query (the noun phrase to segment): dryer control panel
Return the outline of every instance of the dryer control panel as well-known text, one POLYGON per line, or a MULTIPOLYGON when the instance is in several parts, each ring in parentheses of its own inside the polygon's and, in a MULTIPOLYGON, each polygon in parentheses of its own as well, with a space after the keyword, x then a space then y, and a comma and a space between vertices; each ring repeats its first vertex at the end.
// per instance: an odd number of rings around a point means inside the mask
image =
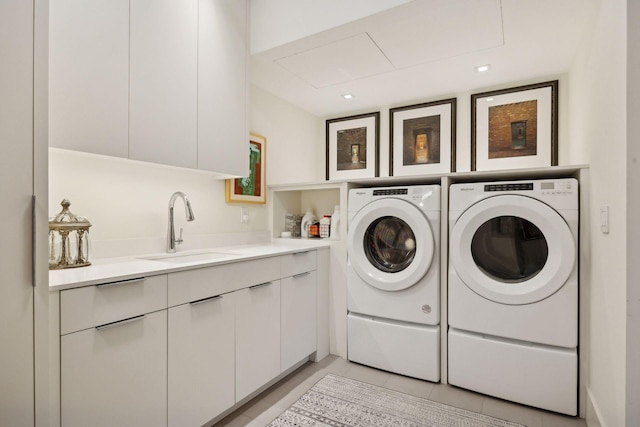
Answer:
POLYGON ((449 211, 462 211, 482 199, 499 196, 506 194, 513 194, 531 197, 543 201, 553 208, 562 210, 569 209, 577 210, 579 203, 578 198, 579 188, 578 181, 573 178, 526 180, 516 181, 479 182, 452 184, 449 190, 449 211))

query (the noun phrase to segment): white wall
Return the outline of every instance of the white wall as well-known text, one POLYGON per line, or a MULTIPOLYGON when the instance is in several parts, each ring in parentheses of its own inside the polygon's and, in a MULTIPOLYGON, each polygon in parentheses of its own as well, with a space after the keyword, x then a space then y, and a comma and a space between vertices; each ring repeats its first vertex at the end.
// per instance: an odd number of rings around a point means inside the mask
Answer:
POLYGON ((590 332, 587 392, 597 416, 602 426, 625 426, 625 348, 626 260, 623 254, 626 246, 626 142, 626 0, 602 0, 592 31, 585 40, 570 70, 570 157, 580 163, 590 160, 590 203, 589 218, 600 219, 600 206, 610 206, 610 234, 601 234, 598 219, 589 223, 590 245, 590 289, 581 291, 590 294, 589 327, 590 332))
MULTIPOLYGON (((49 192, 49 212, 51 217, 61 211, 60 203, 65 197, 71 201, 70 209, 73 213, 87 217, 92 224, 90 234, 96 257, 113 256, 112 252, 103 253, 104 241, 119 241, 123 239, 149 239, 160 242, 152 247, 145 245, 146 250, 163 251, 168 222, 168 202, 174 191, 182 191, 189 197, 196 220, 186 223, 182 200, 177 200, 175 205, 176 233, 183 226, 185 243, 179 248, 184 249, 193 248, 198 235, 251 232, 267 230, 267 209, 265 205, 241 205, 249 210, 250 219, 248 224, 240 224, 240 205, 225 203, 225 183, 208 173, 116 158, 56 149, 50 149, 49 192)), ((124 244, 121 255, 128 255, 136 249, 124 244)))
POLYGON ((324 121, 261 89, 255 86, 251 86, 251 97, 250 124, 252 132, 265 136, 267 140, 267 185, 312 182, 324 180, 325 176, 324 160, 325 156, 325 145, 323 135, 324 121))
MULTIPOLYGON (((389 177, 389 144, 390 108, 417 104, 452 98, 456 98, 456 125, 457 129, 456 136, 456 172, 467 172, 471 170, 471 94, 549 81, 558 80, 559 92, 558 97, 559 101, 558 160, 558 165, 576 165, 589 163, 587 157, 573 155, 572 146, 569 135, 569 120, 570 116, 569 83, 567 74, 544 76, 538 78, 505 83, 500 85, 480 87, 473 91, 455 94, 442 94, 434 97, 409 100, 396 105, 352 111, 346 114, 334 115, 323 118, 323 120, 380 111, 380 177, 389 177)), ((318 160, 317 168, 324 167, 325 157, 324 153, 318 160)), ((326 130, 323 125, 321 139, 324 148, 326 134, 326 130)))
MULTIPOLYGON (((640 185, 640 142, 638 136, 640 132, 640 120, 627 120, 627 245, 626 249, 627 259, 627 316, 626 411, 626 419, 627 425, 640 425, 640 367, 638 363, 640 359, 640 289, 638 285, 640 278, 640 263, 637 262, 640 251, 640 225, 637 220, 640 210, 640 193, 638 189, 640 185)), ((630 0, 627 4, 627 108, 627 116, 635 118, 640 117, 640 26, 636 25, 640 17, 640 2, 630 0)))

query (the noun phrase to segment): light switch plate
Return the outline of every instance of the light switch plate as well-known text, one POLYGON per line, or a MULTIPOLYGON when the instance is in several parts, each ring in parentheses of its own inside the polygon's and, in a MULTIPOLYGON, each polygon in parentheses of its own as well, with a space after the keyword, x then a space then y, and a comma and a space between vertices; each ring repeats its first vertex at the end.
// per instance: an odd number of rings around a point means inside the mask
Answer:
POLYGON ((248 208, 241 208, 241 215, 240 220, 242 224, 245 224, 249 222, 249 217, 248 208))

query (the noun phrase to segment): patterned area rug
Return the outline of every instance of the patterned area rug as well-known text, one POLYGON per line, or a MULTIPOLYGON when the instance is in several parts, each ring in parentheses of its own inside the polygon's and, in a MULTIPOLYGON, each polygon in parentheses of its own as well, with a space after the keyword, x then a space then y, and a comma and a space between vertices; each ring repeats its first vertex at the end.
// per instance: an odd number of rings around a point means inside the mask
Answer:
POLYGON ((347 427, 368 427, 372 426, 417 427, 524 427, 523 425, 506 421, 413 396, 346 378, 327 374, 297 401, 270 424, 271 427, 314 426, 347 427))

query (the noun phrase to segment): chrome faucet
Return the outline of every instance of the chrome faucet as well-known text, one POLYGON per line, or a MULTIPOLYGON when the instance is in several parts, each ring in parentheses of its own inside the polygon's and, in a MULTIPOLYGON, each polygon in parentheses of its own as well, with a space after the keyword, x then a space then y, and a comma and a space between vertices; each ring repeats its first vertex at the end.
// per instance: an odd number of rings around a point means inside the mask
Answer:
POLYGON ((174 205, 177 198, 181 197, 185 205, 186 221, 193 221, 195 218, 189 201, 186 195, 182 192, 177 191, 171 197, 169 203, 169 219, 167 239, 167 253, 176 253, 175 245, 183 242, 182 234, 184 229, 180 228, 180 235, 177 240, 175 236, 174 219, 174 205))

